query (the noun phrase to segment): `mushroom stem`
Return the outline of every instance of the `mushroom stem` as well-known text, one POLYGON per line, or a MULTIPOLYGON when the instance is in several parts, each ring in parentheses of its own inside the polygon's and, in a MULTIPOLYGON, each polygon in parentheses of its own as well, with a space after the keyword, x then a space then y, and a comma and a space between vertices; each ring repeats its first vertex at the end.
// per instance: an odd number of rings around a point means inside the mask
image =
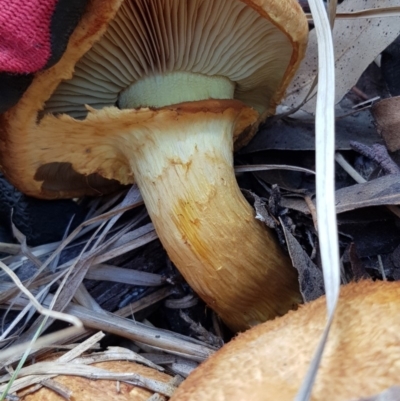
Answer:
POLYGON ((219 110, 193 106, 197 102, 180 106, 181 112, 172 114, 169 121, 164 118, 150 120, 147 124, 135 127, 125 136, 120 148, 130 160, 130 164, 140 189, 148 211, 161 241, 171 259, 194 290, 210 307, 216 311, 231 329, 239 331, 286 312, 301 301, 296 271, 275 240, 273 234, 260 222, 255 219, 253 210, 241 193, 235 178, 233 166, 233 134, 238 118, 237 101, 228 101, 237 105, 219 110), (131 151, 134 157, 129 157, 131 151))
POLYGON ((227 78, 223 76, 206 76, 208 75, 189 72, 176 71, 164 74, 156 74, 145 77, 132 84, 119 94, 118 102, 121 109, 150 107, 157 108, 185 102, 206 99, 233 99, 234 96, 235 84, 227 78))

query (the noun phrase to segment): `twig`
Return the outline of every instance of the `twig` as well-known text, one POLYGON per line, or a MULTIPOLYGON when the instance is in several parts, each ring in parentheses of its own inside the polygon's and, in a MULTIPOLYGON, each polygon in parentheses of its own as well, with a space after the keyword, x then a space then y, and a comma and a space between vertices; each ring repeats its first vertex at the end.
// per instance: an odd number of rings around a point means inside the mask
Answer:
POLYGON ((310 213, 312 217, 314 227, 317 233, 318 231, 318 221, 316 208, 310 196, 308 195, 307 195, 303 197, 310 211, 310 213))
MULTIPOLYGON (((336 153, 335 155, 335 159, 338 164, 358 183, 361 184, 367 182, 367 180, 362 177, 345 159, 340 153, 336 153)), ((400 218, 400 211, 396 206, 390 205, 385 206, 394 214, 398 217, 400 218)))
POLYGON ((393 161, 387 151, 386 147, 380 144, 375 144, 370 147, 361 143, 354 141, 350 141, 351 148, 366 157, 372 160, 378 164, 383 170, 387 174, 400 174, 400 169, 398 165, 393 161))
POLYGON ((381 255, 379 255, 377 256, 379 267, 379 269, 381 273, 383 281, 387 281, 387 279, 384 268, 382 260, 381 255))

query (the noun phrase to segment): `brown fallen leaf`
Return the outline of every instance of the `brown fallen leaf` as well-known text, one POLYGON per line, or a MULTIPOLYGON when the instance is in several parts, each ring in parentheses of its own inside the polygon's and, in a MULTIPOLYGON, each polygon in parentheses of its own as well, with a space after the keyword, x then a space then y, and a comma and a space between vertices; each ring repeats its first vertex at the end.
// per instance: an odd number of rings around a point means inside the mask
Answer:
POLYGON ((392 205, 396 205, 400 204, 400 175, 390 175, 378 178, 374 180, 341 189, 336 192, 336 202, 337 212, 340 213, 347 211, 371 206, 392 205))
POLYGON ((394 152, 400 149, 400 96, 397 97, 389 98, 382 100, 374 105, 372 108, 372 112, 375 119, 378 131, 384 140, 389 151, 394 152))
POLYGON ((323 276, 322 272, 313 262, 301 246, 297 240, 289 231, 284 224, 282 224, 290 257, 294 266, 298 272, 299 278, 300 289, 304 302, 309 302, 318 298, 325 294, 324 287, 323 276))
MULTIPOLYGON (((315 150, 315 123, 313 120, 309 121, 305 121, 289 119, 271 119, 262 127, 257 134, 247 146, 240 151, 241 154, 246 154, 258 152, 264 150, 283 150, 298 151, 315 150)), ((373 122, 373 118, 368 110, 364 110, 344 117, 337 116, 335 127, 336 129, 335 150, 351 150, 350 141, 355 141, 360 142, 366 145, 382 142, 381 138, 377 134, 373 122)))
MULTIPOLYGON (((400 33, 400 17, 394 15, 393 17, 341 19, 336 20, 333 32, 333 38, 335 54, 335 69, 336 77, 335 98, 337 103, 354 86, 363 72, 367 67, 400 33)), ((290 108, 296 106, 306 97, 317 74, 317 39, 315 29, 310 34, 306 56, 295 78, 288 89, 288 94, 284 104, 290 108)), ((398 0, 346 0, 336 8, 338 13, 345 13, 375 8, 398 6, 398 0)), ((315 112, 315 105, 316 97, 314 96, 302 109, 311 113, 315 112)))
MULTIPOLYGON (((388 175, 360 184, 354 185, 340 189, 335 192, 336 204, 336 209, 337 213, 341 213, 366 207, 375 206, 400 205, 400 175, 388 175)), ((310 214, 309 208, 303 200, 283 197, 281 201, 281 206, 296 210, 306 214, 310 214)))

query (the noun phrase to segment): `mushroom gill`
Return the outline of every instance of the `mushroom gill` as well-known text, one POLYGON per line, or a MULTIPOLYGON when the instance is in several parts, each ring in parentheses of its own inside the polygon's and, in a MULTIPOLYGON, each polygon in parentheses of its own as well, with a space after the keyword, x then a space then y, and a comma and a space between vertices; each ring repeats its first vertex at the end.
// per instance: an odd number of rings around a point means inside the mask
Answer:
POLYGON ((278 92, 292 57, 292 45, 287 35, 246 4, 238 0, 166 0, 160 1, 139 0, 133 1, 125 0, 116 16, 110 23, 106 33, 76 65, 73 79, 62 82, 46 104, 46 113, 66 113, 77 118, 83 118, 88 113, 85 104, 97 109, 118 104, 121 108, 160 107, 190 101, 208 99, 237 99, 261 113, 270 105, 274 95, 278 92))

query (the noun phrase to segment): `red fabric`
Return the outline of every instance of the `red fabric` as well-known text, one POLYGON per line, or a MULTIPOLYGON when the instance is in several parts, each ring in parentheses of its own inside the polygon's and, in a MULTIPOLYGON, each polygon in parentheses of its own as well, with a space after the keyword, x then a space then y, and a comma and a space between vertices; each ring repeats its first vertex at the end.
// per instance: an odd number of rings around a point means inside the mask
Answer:
POLYGON ((54 11, 57 0, 0 0, 0 72, 6 72, 24 74, 33 73, 44 67, 51 54, 51 34, 50 30, 51 18, 54 11))

